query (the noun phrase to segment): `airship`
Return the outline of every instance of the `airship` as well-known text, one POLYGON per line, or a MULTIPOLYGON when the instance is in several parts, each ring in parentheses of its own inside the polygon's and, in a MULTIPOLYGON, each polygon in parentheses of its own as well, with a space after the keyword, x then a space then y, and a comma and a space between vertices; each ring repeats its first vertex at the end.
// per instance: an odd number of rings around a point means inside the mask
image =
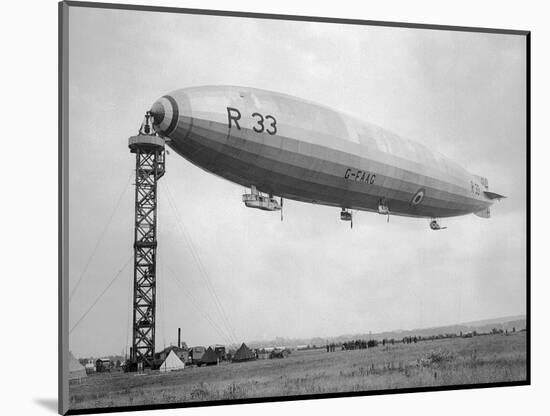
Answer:
POLYGON ((450 159, 422 144, 399 136, 389 131, 326 106, 286 94, 248 87, 230 86, 202 86, 175 90, 159 98, 148 111, 155 132, 166 140, 167 145, 185 159, 206 171, 249 189, 242 197, 245 206, 268 211, 282 211, 284 199, 336 207, 340 209, 340 218, 353 224, 353 211, 369 211, 387 216, 394 215, 429 219, 430 229, 441 230, 440 219, 474 213, 481 218, 490 218, 490 205, 505 197, 490 190, 487 178, 469 172, 450 159))

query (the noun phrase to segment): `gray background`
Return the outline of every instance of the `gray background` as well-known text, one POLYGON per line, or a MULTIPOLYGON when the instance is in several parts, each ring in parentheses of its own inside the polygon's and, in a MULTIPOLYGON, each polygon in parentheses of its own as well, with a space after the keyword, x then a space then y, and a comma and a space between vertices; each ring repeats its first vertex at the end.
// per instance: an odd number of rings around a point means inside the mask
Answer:
MULTIPOLYGON (((338 220, 338 210, 286 201, 285 220, 281 225, 278 215, 246 209, 239 200, 242 188, 203 172, 172 153, 160 189, 160 248, 157 347, 175 342, 176 328, 181 325, 185 340, 193 345, 229 341, 230 325, 239 340, 268 339, 278 336, 306 337, 422 327, 525 313, 525 46, 523 37, 374 27, 101 10, 70 9, 69 148, 70 282, 73 286, 90 263, 70 304, 70 328, 132 254, 133 193, 128 180, 134 164, 126 146, 126 138, 136 132, 143 114, 156 98, 176 88, 207 84, 236 84, 276 90, 323 103, 434 147, 472 172, 488 177, 491 189, 510 197, 494 207, 491 221, 471 216, 443 221, 450 228, 441 233, 430 232, 426 221, 392 217, 389 225, 377 214, 358 213, 353 231, 338 220), (166 197, 171 191, 193 245, 226 312, 230 324, 225 326, 204 278, 190 253, 166 197), (90 256, 124 189, 121 201, 91 262, 90 256), (220 328, 213 328, 205 317, 215 321, 220 328)), ((128 344, 131 267, 127 267, 108 293, 70 335, 70 349, 77 355, 120 353, 128 344)))

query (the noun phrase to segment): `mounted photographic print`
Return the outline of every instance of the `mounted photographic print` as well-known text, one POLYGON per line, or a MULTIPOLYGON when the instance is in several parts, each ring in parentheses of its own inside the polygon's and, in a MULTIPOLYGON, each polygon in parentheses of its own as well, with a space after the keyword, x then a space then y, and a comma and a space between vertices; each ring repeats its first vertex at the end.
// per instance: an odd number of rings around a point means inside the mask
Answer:
POLYGON ((529 333, 529 32, 309 17, 74 2, 60 2, 60 414, 310 399, 404 392, 530 384, 529 333))

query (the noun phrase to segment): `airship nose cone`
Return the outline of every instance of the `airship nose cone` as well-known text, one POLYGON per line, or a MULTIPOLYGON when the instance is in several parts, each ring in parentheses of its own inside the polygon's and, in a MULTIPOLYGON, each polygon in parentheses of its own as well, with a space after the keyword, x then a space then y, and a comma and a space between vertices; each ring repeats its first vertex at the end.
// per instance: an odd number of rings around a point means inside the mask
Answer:
POLYGON ((152 106, 150 111, 153 117, 154 123, 156 125, 160 125, 164 119, 165 115, 165 111, 164 106, 160 100, 155 102, 152 106))
POLYGON ((179 116, 178 105, 175 99, 171 95, 166 95, 156 101, 152 106, 150 110, 153 117, 153 126, 156 132, 164 136, 169 136, 173 133, 177 126, 179 116))

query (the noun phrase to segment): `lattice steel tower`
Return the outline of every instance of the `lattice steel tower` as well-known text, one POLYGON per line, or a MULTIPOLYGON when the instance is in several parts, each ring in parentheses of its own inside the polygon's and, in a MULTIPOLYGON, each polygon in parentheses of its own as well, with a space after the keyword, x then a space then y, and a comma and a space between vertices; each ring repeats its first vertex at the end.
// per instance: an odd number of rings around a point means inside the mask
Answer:
POLYGON ((152 115, 148 112, 137 136, 129 137, 129 150, 136 155, 135 186, 135 219, 134 242, 134 270, 132 347, 130 353, 130 365, 128 369, 133 371, 144 368, 154 368, 155 340, 156 279, 157 219, 157 181, 165 174, 165 140, 155 134, 152 125, 152 115))

